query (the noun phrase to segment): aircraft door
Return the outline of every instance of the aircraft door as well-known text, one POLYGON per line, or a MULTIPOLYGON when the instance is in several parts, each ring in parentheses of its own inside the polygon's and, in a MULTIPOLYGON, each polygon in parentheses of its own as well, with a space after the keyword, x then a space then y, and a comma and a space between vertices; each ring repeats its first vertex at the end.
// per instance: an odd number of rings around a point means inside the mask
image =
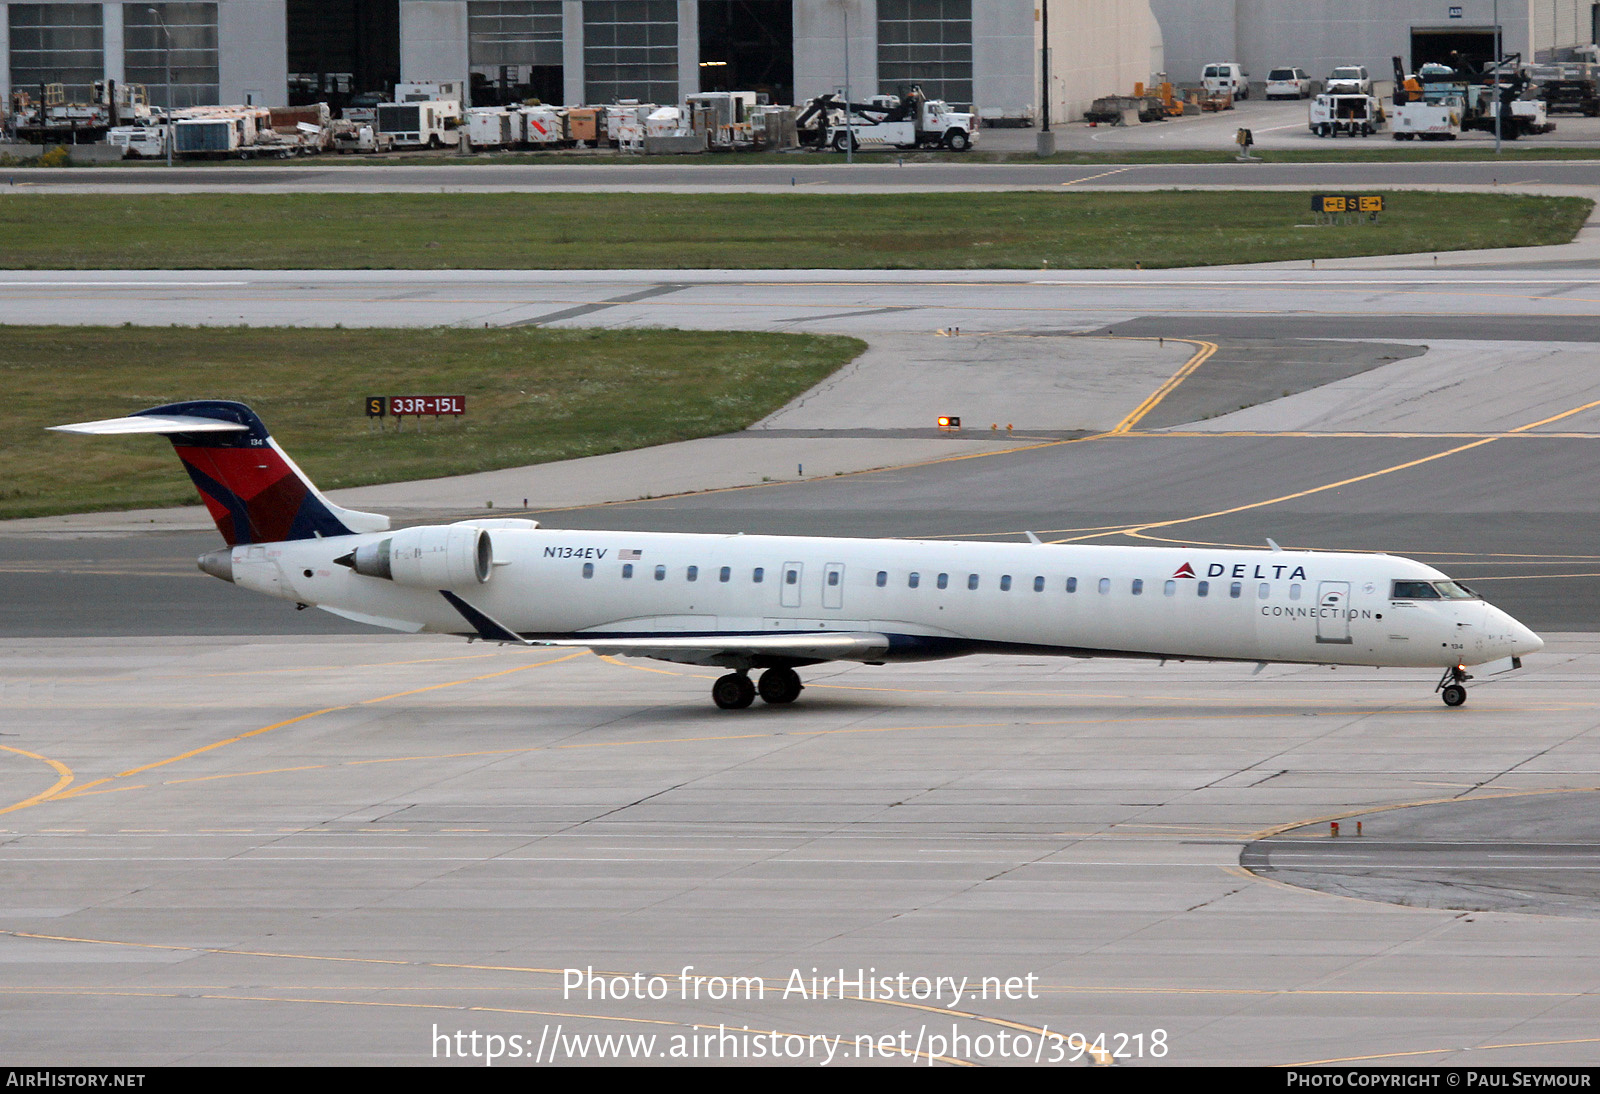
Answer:
POLYGON ((786 562, 782 568, 780 592, 780 603, 784 608, 797 608, 801 606, 801 597, 803 566, 798 562, 786 562))
POLYGON ((825 565, 822 595, 822 604, 825 609, 842 609, 842 600, 845 566, 836 562, 825 565))
POLYGON ((1350 583, 1323 581, 1318 584, 1318 605, 1316 639, 1317 643, 1352 644, 1348 607, 1350 598, 1350 583))

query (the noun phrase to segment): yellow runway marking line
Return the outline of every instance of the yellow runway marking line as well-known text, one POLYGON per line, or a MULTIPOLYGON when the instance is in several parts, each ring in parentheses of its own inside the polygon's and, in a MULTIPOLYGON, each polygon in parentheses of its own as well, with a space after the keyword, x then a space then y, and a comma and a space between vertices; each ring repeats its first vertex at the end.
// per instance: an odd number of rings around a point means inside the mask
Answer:
MULTIPOLYGON (((1167 380, 1108 432, 1105 436, 1115 436, 1126 433, 1130 430, 1218 350, 1216 343, 1201 340, 1173 338, 1168 340, 1197 346, 1197 352, 1167 380)), ((1152 339, 1141 338, 1147 342, 1152 339)))
MULTIPOLYGON (((764 732, 553 744, 524 748, 400 756, 237 772, 168 780, 157 783, 102 787, 103 779, 65 795, 61 800, 164 786, 177 786, 299 772, 376 765, 520 755, 547 752, 694 744, 748 740, 771 740, 910 732, 1040 728, 1107 725, 1255 720, 1292 717, 1308 712, 1302 707, 1220 714, 1196 714, 1191 710, 1198 698, 1174 696, 1161 700, 1184 707, 1169 713, 1138 717, 1120 717, 944 723, 827 729, 782 728, 764 732)), ((1415 708, 1376 707, 1368 709, 1312 709, 1322 717, 1427 716, 1438 713, 1432 704, 1415 708)), ((1588 709, 1592 704, 1571 703, 1557 706, 1515 707, 1519 713, 1588 709)), ((840 688, 845 690, 922 692, 912 689, 840 688)), ((1054 699, 1054 693, 998 693, 1054 699)), ((1137 707, 1151 706, 1152 700, 1139 700, 1137 707)), ((1514 708, 1480 707, 1484 710, 1510 710, 1514 708)), ((1245 833, 1245 838, 1259 838, 1253 833, 1245 833)), ((1261 706, 1267 703, 1250 703, 1246 706, 1261 706)), ((301 829, 281 829, 286 832, 297 832, 301 829)))
POLYGON ((1247 838, 1252 842, 1267 839, 1297 828, 1319 825, 1355 817, 1429 805, 1468 803, 1510 798, 1573 793, 1592 793, 1600 790, 1600 786, 1492 791, 1476 795, 1439 797, 1388 804, 1374 805, 1279 824, 1253 832, 1247 838))
POLYGON ((1136 169, 1130 166, 1113 169, 1084 177, 1060 183, 1061 187, 1071 186, 1122 173, 1136 169))
MULTIPOLYGON (((1454 552, 1429 550, 1408 552, 1414 556, 1449 558, 1456 565, 1486 565, 1501 564, 1513 560, 1536 565, 1552 565, 1587 562, 1600 562, 1600 556, 1575 554, 1545 554, 1514 552, 1454 552), (1471 560, 1485 560, 1478 563, 1471 560)), ((1236 549, 1249 550, 1261 548, 1262 543, 1241 543, 1202 540, 1135 533, 1128 534, 1135 538, 1199 548, 1236 549)), ((1365 554, 1384 554, 1393 552, 1376 549, 1343 547, 1335 549, 1342 553, 1365 554)), ((1077 529, 1077 531, 1088 531, 1094 529, 1077 529)))
POLYGON ((1522 580, 1585 579, 1600 578, 1600 572, 1582 572, 1578 573, 1535 574, 1485 575, 1472 575, 1470 579, 1473 583, 1489 581, 1514 580, 1522 580))
MULTIPOLYGON (((1135 535, 1151 528, 1163 528, 1210 519, 1266 507, 1369 480, 1427 463, 1492 443, 1491 437, 1371 472, 1264 500, 1247 503, 1207 513, 1145 524, 1127 526, 1121 534, 1135 535)), ((1100 532, 1054 540, 1051 542, 1069 542, 1097 538, 1114 533, 1100 532)))
POLYGON ((1600 439, 1600 433, 1588 432, 1546 432, 1538 433, 1483 430, 1473 431, 1402 432, 1384 431, 1210 431, 1145 430, 1128 432, 1120 435, 1138 439, 1161 438, 1202 439, 1220 438, 1295 439, 1466 439, 1489 438, 1600 439))
MULTIPOLYGON (((368 1000, 282 995, 248 995, 214 991, 194 993, 171 991, 0 988, 0 995, 43 995, 73 997, 163 999, 204 999, 222 1001, 451 1011, 457 1013, 499 1014, 661 1026, 705 1033, 707 1037, 720 1035, 723 1027, 704 1021, 672 1020, 443 1002, 437 1003, 368 1000)), ((798 1033, 742 1026, 727 1031, 747 1037, 799 1038, 809 1043, 820 1042, 841 1046, 846 1042, 844 1036, 798 1033)), ((913 1048, 896 1048, 891 1055, 965 1067, 979 1066, 974 1062, 957 1057, 937 1055, 913 1048)), ((568 1054, 568 1050, 555 1046, 550 1063, 577 1062, 582 1056, 568 1054)), ((522 1059, 528 1059, 532 1041, 525 1038, 522 1059)), ((977 1021, 991 1021, 977 1016, 977 1021)))
MULTIPOLYGON (((558 663, 587 655, 585 650, 564 656, 496 672, 416 689, 411 689, 371 699, 319 709, 202 746, 168 758, 139 766, 85 784, 68 794, 52 793, 51 797, 62 799, 93 793, 103 793, 108 784, 179 762, 292 725, 331 713, 450 687, 492 679, 518 672, 558 663)), ((32 805, 49 798, 37 796, 26 803, 32 805)), ((11 809, 23 807, 20 803, 11 809)))
POLYGON ((0 815, 24 809, 54 797, 66 789, 73 781, 75 777, 71 769, 64 764, 45 756, 29 751, 9 746, 0 746, 0 751, 5 751, 44 763, 56 771, 58 779, 52 786, 39 793, 0 809, 0 815))
MULTIPOLYGON (((1261 508, 1343 487, 1414 467, 1489 444, 1501 438, 1500 434, 1483 438, 1436 453, 1344 479, 1272 498, 1198 515, 1124 527, 1119 534, 1137 534, 1153 528, 1165 528, 1261 508)), ((1599 406, 1600 400, 1594 400, 1562 412, 1512 429, 1508 434, 1521 434, 1599 406)), ((1072 542, 1119 533, 1099 532, 1051 540, 1051 542, 1072 542)), ((1064 530, 1051 530, 1048 534, 1054 535, 1064 530)), ((1114 434, 1099 435, 1108 437, 1114 434)))

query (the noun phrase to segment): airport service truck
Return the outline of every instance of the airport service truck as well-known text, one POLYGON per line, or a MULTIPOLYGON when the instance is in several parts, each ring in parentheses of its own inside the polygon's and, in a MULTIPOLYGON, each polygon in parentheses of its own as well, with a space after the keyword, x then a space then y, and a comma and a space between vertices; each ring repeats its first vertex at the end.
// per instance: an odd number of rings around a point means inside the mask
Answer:
POLYGON ((959 152, 967 151, 977 139, 977 116, 973 113, 952 111, 944 101, 926 99, 919 86, 913 86, 902 96, 878 95, 868 103, 846 104, 824 95, 812 101, 822 109, 826 127, 825 144, 837 151, 866 144, 890 145, 903 149, 940 147, 959 152))

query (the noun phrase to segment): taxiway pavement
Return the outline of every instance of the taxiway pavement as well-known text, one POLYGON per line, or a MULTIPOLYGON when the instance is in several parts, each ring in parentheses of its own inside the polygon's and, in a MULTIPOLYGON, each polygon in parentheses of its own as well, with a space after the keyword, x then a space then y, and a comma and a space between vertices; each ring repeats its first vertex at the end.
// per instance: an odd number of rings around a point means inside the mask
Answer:
MULTIPOLYGON (((562 322, 659 323, 676 296, 675 326, 807 327, 934 345, 952 393, 1007 340, 1062 359, 1116 345, 1128 386, 1092 393, 1096 418, 1016 421, 1039 436, 892 469, 535 513, 550 526, 1046 539, 1388 549, 1438 564, 1544 631, 1551 644, 1520 673, 1476 683, 1466 708, 1444 709, 1426 673, 980 658, 927 666, 816 668, 795 707, 716 712, 696 669, 385 636, 307 633, 319 614, 258 600, 188 569, 215 533, 0 529, 0 1053, 24 1063, 433 1063, 474 1030, 549 1061, 553 1035, 656 1034, 648 1058, 721 1024, 712 1059, 751 1049, 744 1028, 796 1035, 795 1052, 858 1051, 866 1035, 953 1060, 998 1064, 1000 1030, 1055 1055, 1043 1033, 1104 1035, 1127 1063, 1591 1064, 1598 1057, 1593 793, 1600 784, 1593 620, 1600 601, 1600 484, 1594 479, 1597 275, 1581 267, 1305 277, 1250 271, 1151 276, 852 275, 842 285, 784 275, 682 275, 684 290, 627 302, 634 275, 430 277, 419 290, 476 324, 593 307, 562 322), (1008 998, 852 1000, 781 997, 794 975, 1015 977, 1036 990, 1008 998), (564 996, 562 970, 590 968, 665 989, 661 999, 564 996), (1176 358, 1184 381, 1136 421, 1104 422, 1176 358), (697 976, 759 978, 763 999, 713 999, 697 976), (1328 854, 1330 818, 1361 821, 1372 844, 1328 854), (1442 836, 1469 838, 1479 861, 1433 854, 1442 836)), ((160 275, 0 278, 0 313, 214 323, 254 292, 266 297, 266 322, 312 321, 325 294, 370 303, 375 324, 417 311, 396 280, 246 274, 157 285, 160 275)), ((736 444, 942 444, 939 438, 876 436, 858 415, 894 376, 865 367, 736 444)), ((600 1062, 597 1042, 564 1041, 571 1062, 600 1062)), ((1038 407, 1040 375, 1004 373, 1038 407)), ((421 490, 417 513, 451 515, 421 490)))

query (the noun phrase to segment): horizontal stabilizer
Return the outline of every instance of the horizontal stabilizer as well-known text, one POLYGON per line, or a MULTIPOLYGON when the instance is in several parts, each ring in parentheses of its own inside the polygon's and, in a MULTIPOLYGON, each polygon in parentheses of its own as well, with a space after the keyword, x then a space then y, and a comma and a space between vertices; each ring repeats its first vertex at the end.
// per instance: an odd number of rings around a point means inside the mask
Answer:
POLYGON ((155 434, 166 435, 181 433, 220 432, 249 432, 249 425, 206 417, 183 415, 137 415, 132 416, 48 427, 53 431, 93 435, 155 434))

